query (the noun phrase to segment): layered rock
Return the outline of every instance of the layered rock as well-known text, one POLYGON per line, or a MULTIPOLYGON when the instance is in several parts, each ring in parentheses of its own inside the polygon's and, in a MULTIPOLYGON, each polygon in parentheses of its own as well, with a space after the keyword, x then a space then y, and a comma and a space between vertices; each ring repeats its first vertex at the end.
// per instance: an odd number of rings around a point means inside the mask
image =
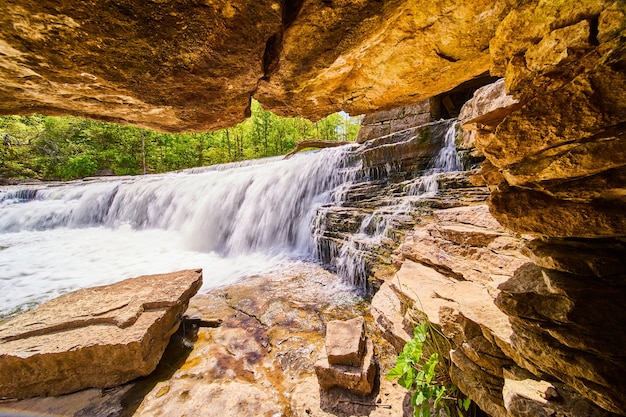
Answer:
POLYGON ((190 298, 198 291, 202 282, 201 270, 187 270, 168 274, 144 276, 123 281, 110 285, 79 290, 50 301, 7 322, 0 325, 0 365, 3 371, 0 377, 0 396, 20 398, 63 394, 91 387, 106 388, 122 384, 135 378, 149 374, 155 369, 172 335, 177 329, 190 298))
POLYGON ((377 112, 368 114, 363 118, 357 139, 358 144, 366 141, 399 132, 403 130, 426 124, 435 120, 434 116, 431 110, 431 102, 427 100, 406 106, 397 107, 388 111, 377 112))
POLYGON ((358 317, 347 321, 334 320, 327 323, 325 346, 322 350, 320 359, 315 363, 315 371, 321 388, 327 390, 337 386, 359 395, 370 395, 374 387, 376 372, 376 363, 374 359, 374 347, 372 341, 366 338, 364 317, 358 317))
POLYGON ((477 147, 483 151, 488 161, 482 170, 482 179, 491 189, 490 206, 494 217, 507 228, 539 237, 529 245, 532 264, 516 271, 512 278, 502 285, 496 304, 508 315, 514 331, 512 345, 519 356, 516 362, 537 376, 548 375, 608 411, 625 415, 624 376, 626 365, 620 336, 624 331, 624 311, 616 306, 624 297, 624 279, 626 272, 622 239, 626 234, 624 207, 624 143, 626 75, 624 71, 624 23, 626 16, 623 4, 599 1, 557 4, 539 1, 513 12, 502 22, 491 45, 494 72, 504 76, 507 92, 519 100, 521 107, 492 121, 476 138, 477 147))
POLYGON ((355 114, 417 102, 455 87, 489 69, 489 43, 499 23, 518 2, 504 1, 482 1, 469 3, 458 0, 443 5, 424 0, 382 2, 352 1, 275 1, 219 0, 201 2, 161 1, 139 4, 123 1, 107 3, 88 1, 73 5, 49 1, 9 1, 0 20, 0 82, 3 100, 0 106, 1 114, 71 114, 103 120, 134 124, 169 131, 205 130, 231 126, 245 118, 253 95, 268 109, 278 113, 318 118, 343 109, 355 114))
MULTIPOLYGON (((412 337, 412 327, 425 317, 450 340, 450 376, 453 382, 483 410, 494 416, 560 415, 564 416, 613 415, 594 404, 574 389, 585 383, 587 391, 595 384, 595 390, 605 397, 616 397, 621 387, 616 368, 607 353, 586 355, 558 346, 557 341, 591 352, 608 351, 607 346, 622 347, 622 340, 608 341, 609 335, 605 333, 603 340, 598 332, 590 334, 587 325, 609 319, 600 312, 598 317, 585 310, 583 298, 590 303, 598 299, 601 289, 585 298, 573 288, 567 293, 555 277, 543 287, 533 287, 522 272, 538 270, 525 254, 525 239, 508 232, 497 224, 484 204, 435 211, 431 220, 417 227, 398 249, 404 260, 395 276, 383 284, 373 299, 371 307, 374 319, 398 350, 412 337), (561 323, 568 317, 571 323, 556 327, 549 321, 557 316, 561 323), (529 323, 519 317, 533 319, 529 323)), ((612 299, 608 288, 603 297, 604 302, 617 308, 619 294, 612 299)), ((620 326, 612 318, 606 326, 620 326)), ((613 360, 621 354, 613 350, 613 360)))
MULTIPOLYGON (((333 202, 318 209, 314 227, 319 259, 335 268, 339 274, 365 292, 370 292, 377 287, 392 268, 392 252, 400 243, 405 232, 421 221, 421 218, 437 208, 461 206, 468 203, 484 201, 487 197, 486 188, 474 186, 470 180, 470 171, 450 171, 451 167, 437 166, 439 154, 448 152, 457 164, 454 149, 445 144, 447 135, 456 136, 457 126, 455 120, 446 120, 410 127, 391 134, 385 134, 364 142, 355 152, 353 169, 355 173, 353 181, 344 185, 333 202)), ((402 117, 404 111, 400 108, 390 112, 402 117)), ((369 117, 371 119, 389 117, 382 115, 369 117)))

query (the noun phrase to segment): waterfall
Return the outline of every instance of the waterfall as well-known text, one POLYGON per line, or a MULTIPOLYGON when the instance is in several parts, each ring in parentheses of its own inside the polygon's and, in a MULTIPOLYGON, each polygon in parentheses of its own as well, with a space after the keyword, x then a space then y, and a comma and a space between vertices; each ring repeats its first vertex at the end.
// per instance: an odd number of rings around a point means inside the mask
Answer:
POLYGON ((335 188, 347 182, 352 172, 347 165, 351 149, 326 150, 315 155, 299 155, 289 160, 270 159, 264 163, 218 166, 202 170, 196 169, 163 175, 145 176, 95 182, 76 182, 64 185, 26 190, 7 191, 0 196, 0 232, 47 230, 62 227, 77 228, 98 226, 113 228, 128 225, 135 229, 156 229, 175 230, 182 233, 190 249, 207 252, 214 251, 226 256, 257 252, 285 252, 306 256, 312 253, 310 225, 317 207, 330 201, 335 188))
POLYGON ((341 198, 342 187, 351 182, 359 169, 359 161, 355 152, 356 144, 297 155, 287 160, 277 158, 196 169, 158 175, 102 179, 36 186, 16 186, 0 188, 0 316, 24 304, 39 302, 78 287, 103 284, 124 278, 149 273, 159 273, 188 268, 204 267, 205 289, 230 282, 235 278, 260 272, 285 259, 314 259, 316 254, 311 226, 318 207, 341 198))
POLYGON ((414 196, 430 196, 435 194, 438 190, 438 184, 437 180, 438 174, 462 170, 462 165, 457 152, 455 143, 459 122, 454 120, 450 125, 445 134, 442 148, 432 160, 424 174, 416 178, 409 186, 408 194, 414 196))
POLYGON ((80 287, 105 284, 131 276, 200 267, 204 269, 204 290, 274 268, 280 263, 296 259, 319 260, 333 268, 347 283, 367 291, 369 267, 375 260, 368 249, 390 241, 394 230, 412 221, 419 200, 436 192, 438 174, 461 168, 453 146, 457 125, 451 123, 440 150, 423 173, 396 185, 392 203, 360 212, 358 223, 330 225, 326 216, 330 208, 343 208, 359 186, 366 186, 360 193, 373 194, 387 176, 401 169, 402 164, 391 161, 384 166, 364 169, 360 145, 349 145, 296 155, 290 159, 274 158, 193 169, 164 174, 133 177, 103 178, 52 184, 0 187, 0 317, 80 287), (348 240, 336 235, 351 226, 354 232, 348 240), (381 177, 370 181, 372 170, 381 177))
MULTIPOLYGON (((462 165, 456 150, 455 142, 459 123, 455 120, 444 122, 449 124, 444 135, 441 148, 433 157, 424 172, 416 174, 414 178, 405 182, 402 186, 403 191, 389 199, 394 203, 385 204, 380 208, 375 209, 363 217, 357 230, 346 240, 329 239, 325 236, 326 226, 323 221, 316 220, 316 232, 315 236, 318 249, 318 256, 334 267, 338 275, 365 294, 370 291, 368 277, 370 273, 368 265, 376 262, 371 253, 371 249, 391 242, 393 231, 411 223, 418 210, 421 200, 435 196, 439 189, 438 180, 441 174, 462 170, 462 165)), ((382 176, 377 167, 369 171, 375 171, 374 178, 389 176, 393 167, 388 162, 384 168, 387 174, 382 176)))

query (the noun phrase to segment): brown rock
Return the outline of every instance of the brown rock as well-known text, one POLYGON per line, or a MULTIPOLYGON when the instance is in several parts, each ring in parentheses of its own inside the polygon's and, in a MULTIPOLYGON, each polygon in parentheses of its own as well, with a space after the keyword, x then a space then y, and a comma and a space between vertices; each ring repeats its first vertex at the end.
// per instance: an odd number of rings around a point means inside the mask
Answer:
POLYGON ((459 389, 477 403, 482 410, 493 416, 505 416, 506 412, 501 394, 503 386, 503 380, 487 373, 463 354, 459 349, 450 351, 450 355, 452 363, 450 374, 452 381, 459 389))
POLYGON ((475 91, 473 97, 463 105, 458 118, 462 124, 462 131, 460 139, 461 146, 464 148, 471 148, 475 146, 477 135, 486 135, 490 132, 510 114, 521 106, 518 100, 507 94, 503 78, 493 83, 482 87, 475 91))
POLYGON ((335 365, 329 364, 327 353, 325 349, 322 350, 320 359, 315 363, 315 371, 321 388, 327 390, 334 387, 341 387, 359 395, 369 395, 373 389, 376 372, 376 364, 374 360, 374 351, 372 342, 369 339, 366 343, 365 354, 361 366, 335 365))
POLYGON ((528 261, 521 253, 524 241, 505 231, 490 214, 487 205, 473 205, 465 207, 437 210, 432 214, 436 223, 428 224, 421 228, 417 228, 412 234, 408 236, 400 247, 400 251, 406 258, 423 263, 448 272, 453 276, 463 279, 488 283, 510 277, 518 267, 528 261))
POLYGON ((371 139, 397 132, 406 129, 425 124, 431 121, 431 115, 430 102, 427 100, 411 105, 398 107, 391 110, 378 112, 369 114, 363 118, 357 139, 358 144, 371 139))
POLYGON ((230 126, 244 119, 251 95, 257 97, 269 111, 317 118, 342 109, 357 114, 413 103, 451 89, 489 69, 489 43, 498 25, 516 3, 502 0, 441 4, 422 0, 382 2, 353 1, 315 2, 247 1, 243 0, 188 3, 160 1, 139 5, 124 0, 108 6, 93 0, 70 6, 51 1, 29 1, 8 5, 0 20, 2 61, 0 79, 3 100, 0 106, 1 114, 33 113, 72 114, 103 120, 123 122, 170 131, 204 130, 230 126))
POLYGON ((114 121, 169 131, 208 130, 232 125, 244 120, 251 94, 264 74, 263 58, 267 40, 282 28, 280 2, 272 0, 248 2, 226 1, 189 3, 156 1, 139 5, 125 0, 106 5, 97 1, 87 1, 72 5, 34 0, 7 4, 0 18, 0 47, 1 53, 0 89, 3 99, 0 105, 0 114, 31 114, 35 112, 54 115, 69 114, 107 121, 114 121))
POLYGON ((406 329, 405 322, 406 306, 401 294, 399 294, 392 288, 390 281, 386 281, 376 293, 372 299, 371 304, 371 313, 377 326, 380 328, 387 339, 394 347, 398 353, 401 352, 405 343, 412 339, 412 329, 406 329))
POLYGON ((588 278, 540 268, 531 263, 518 270, 514 277, 499 287, 501 291, 496 300, 497 305, 509 316, 514 332, 511 338, 513 346, 520 356, 519 363, 536 374, 544 372, 566 383, 585 397, 606 409, 618 413, 623 410, 626 399, 623 394, 625 387, 622 377, 626 368, 621 358, 625 341, 624 332, 615 331, 623 326, 623 284, 609 280, 595 280, 593 285, 588 285, 588 278))
POLYGON ((363 317, 358 317, 347 321, 334 320, 327 323, 326 338, 325 345, 328 361, 332 365, 347 365, 360 367, 364 356, 365 340, 365 323, 363 317))
POLYGON ((618 276, 626 269, 626 259, 622 256, 626 249, 623 243, 619 242, 610 243, 605 241, 573 241, 554 239, 545 240, 535 239, 527 245, 532 262, 540 267, 583 276, 607 277, 618 276))
POLYGON ((498 190, 493 190, 489 201, 495 218, 504 226, 520 233, 525 233, 546 236, 568 238, 588 238, 617 237, 626 235, 626 218, 623 214, 624 203, 621 198, 613 199, 595 199, 589 202, 571 201, 554 197, 547 193, 516 187, 500 186, 498 190))
POLYGON ((111 285, 78 290, 50 301, 5 323, 0 326, 0 365, 3 371, 0 377, 0 396, 24 398, 35 396, 58 395, 91 387, 105 388, 115 386, 152 372, 158 363, 171 335, 178 328, 182 313, 186 310, 189 300, 200 288, 202 281, 201 270, 187 270, 168 274, 144 276, 119 282, 111 285))

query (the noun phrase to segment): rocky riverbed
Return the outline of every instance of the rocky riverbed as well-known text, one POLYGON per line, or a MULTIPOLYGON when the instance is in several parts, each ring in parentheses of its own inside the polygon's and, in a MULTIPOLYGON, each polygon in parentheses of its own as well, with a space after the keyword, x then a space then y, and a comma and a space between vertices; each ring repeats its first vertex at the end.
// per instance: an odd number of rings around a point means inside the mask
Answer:
POLYGON ((121 386, 105 390, 91 389, 63 396, 3 402, 0 406, 1 415, 32 415, 40 413, 68 416, 223 416, 226 409, 229 416, 329 416, 346 415, 393 416, 412 414, 405 390, 382 377, 370 396, 362 397, 337 388, 326 391, 320 389, 313 367, 323 346, 326 323, 331 320, 364 316, 366 320, 366 334, 374 341, 376 358, 382 375, 391 367, 395 358, 395 349, 382 337, 369 312, 369 303, 340 281, 337 276, 316 265, 303 262, 299 266, 252 278, 242 283, 217 289, 206 295, 197 295, 191 299, 186 315, 195 320, 185 320, 174 336, 156 371, 149 376, 121 386), (203 327, 203 321, 222 320, 222 325, 216 328, 203 327))

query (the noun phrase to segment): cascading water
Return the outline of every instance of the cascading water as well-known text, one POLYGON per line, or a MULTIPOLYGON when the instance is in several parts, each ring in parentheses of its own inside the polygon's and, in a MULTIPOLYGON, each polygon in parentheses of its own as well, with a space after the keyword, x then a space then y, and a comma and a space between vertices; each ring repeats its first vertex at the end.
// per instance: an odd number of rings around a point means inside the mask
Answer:
MULTIPOLYGON (((328 239, 324 232, 325 225, 317 219, 317 230, 316 235, 319 257, 334 266, 339 276, 366 294, 370 290, 368 281, 369 269, 368 265, 375 262, 371 249, 384 245, 387 241, 391 242, 391 235, 394 230, 403 228, 403 224, 409 224, 417 212, 416 207, 420 207, 420 202, 437 194, 439 186, 438 181, 441 174, 462 170, 462 165, 456 150, 455 141, 459 123, 455 120, 436 123, 444 123, 448 124, 439 152, 432 158, 426 170, 402 184, 402 192, 389 199, 393 202, 372 211, 363 217, 357 230, 347 239, 328 239)), ((373 169, 375 178, 386 177, 395 169, 388 162, 384 167, 385 172, 381 173, 379 169, 373 169)), ((413 136, 406 140, 414 140, 417 136, 413 136)))
POLYGON ((377 187, 381 180, 367 181, 372 172, 381 178, 400 169, 402 164, 392 161, 379 168, 363 169, 362 147, 352 145, 296 156, 288 160, 276 158, 201 168, 160 175, 92 180, 42 186, 6 187, 0 190, 0 317, 80 287, 106 284, 132 276, 201 267, 204 271, 204 289, 227 284, 250 275, 271 271, 295 259, 319 259, 333 267, 344 280, 367 293, 369 264, 373 260, 369 248, 385 243, 396 228, 411 221, 419 200, 436 193, 438 174, 461 168, 454 147, 457 124, 449 122, 436 122, 440 127, 449 125, 441 149, 425 171, 397 185, 401 191, 382 207, 366 211, 356 225, 342 224, 335 231, 327 222, 324 209, 328 207, 342 208, 356 186, 363 185, 377 187), (354 227, 353 236, 346 240, 332 236, 347 227, 354 227))
POLYGON ((293 157, 288 160, 269 159, 265 161, 192 170, 160 175, 81 181, 53 186, 9 187, 0 190, 0 315, 80 287, 104 284, 137 275, 200 267, 204 269, 204 289, 225 284, 244 276, 266 271, 289 258, 311 258, 316 255, 311 226, 317 208, 332 201, 335 191, 351 181, 359 167, 352 145, 293 157))

